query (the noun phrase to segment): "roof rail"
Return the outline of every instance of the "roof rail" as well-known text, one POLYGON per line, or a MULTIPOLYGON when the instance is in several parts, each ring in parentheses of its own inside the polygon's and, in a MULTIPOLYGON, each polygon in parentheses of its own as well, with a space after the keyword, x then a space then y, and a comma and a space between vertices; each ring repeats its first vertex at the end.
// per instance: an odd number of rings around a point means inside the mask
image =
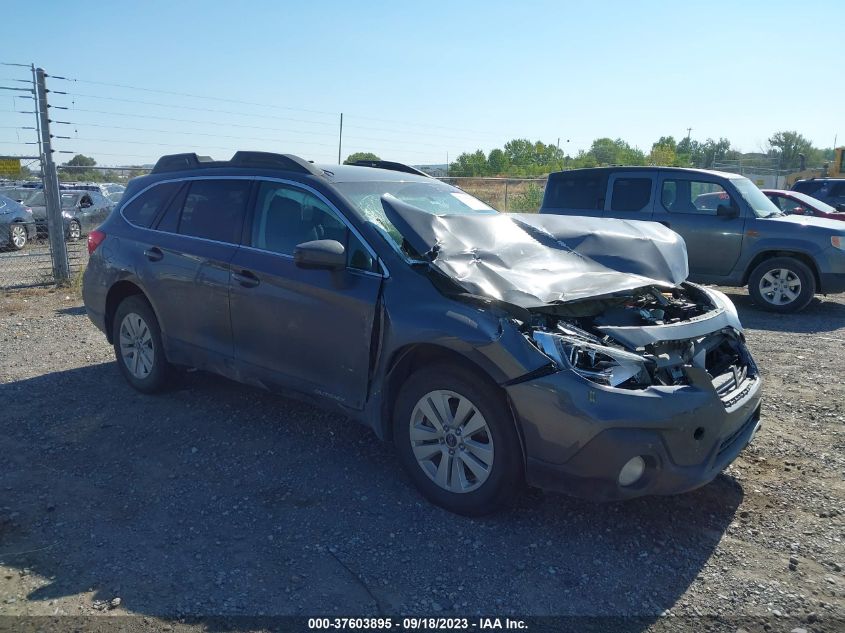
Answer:
POLYGON ((254 151, 237 151, 229 161, 216 161, 207 156, 200 156, 195 153, 187 153, 162 156, 156 163, 151 172, 152 174, 214 167, 241 167, 261 169, 275 169, 322 176, 323 171, 296 155, 254 151))
POLYGON ((359 160, 349 164, 356 166, 359 166, 377 168, 423 176, 428 177, 432 177, 428 174, 411 166, 396 162, 377 160, 359 160))

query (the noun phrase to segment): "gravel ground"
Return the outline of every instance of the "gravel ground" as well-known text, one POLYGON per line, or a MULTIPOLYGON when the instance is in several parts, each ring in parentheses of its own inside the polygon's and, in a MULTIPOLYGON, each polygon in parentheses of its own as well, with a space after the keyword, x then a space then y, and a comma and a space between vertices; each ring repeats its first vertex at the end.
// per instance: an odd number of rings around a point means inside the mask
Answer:
MULTIPOLYGON (((845 625, 844 527, 845 395, 845 296, 816 300, 799 316, 778 316, 755 310, 744 291, 726 289, 738 306, 752 350, 766 378, 762 432, 733 465, 710 485, 686 495, 598 505, 531 490, 509 511, 480 520, 454 516, 423 501, 401 472, 391 448, 355 424, 300 403, 197 372, 187 374, 178 388, 156 398, 135 393, 121 378, 106 340, 87 320, 80 299, 63 289, 8 292, 0 301, 0 615, 103 615, 83 622, 104 622, 115 614, 123 629, 206 630, 190 616, 361 615, 642 616, 634 630, 686 629, 701 616, 715 616, 708 626, 746 629, 836 631, 845 625)), ((0 618, 12 630, 28 620, 0 618)))

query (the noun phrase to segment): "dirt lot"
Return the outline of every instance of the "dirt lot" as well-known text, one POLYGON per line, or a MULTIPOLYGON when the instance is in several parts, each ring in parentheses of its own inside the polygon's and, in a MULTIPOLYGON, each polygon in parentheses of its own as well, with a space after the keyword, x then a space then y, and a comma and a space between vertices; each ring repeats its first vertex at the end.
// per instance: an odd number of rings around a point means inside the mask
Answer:
POLYGON ((357 425, 299 403, 199 373, 190 373, 176 390, 155 398, 134 393, 120 376, 105 338, 88 322, 79 299, 61 290, 7 292, 0 300, 0 629, 15 630, 28 621, 2 615, 103 615, 78 628, 93 627, 118 614, 122 629, 204 629, 189 616, 360 615, 474 615, 643 616, 615 630, 703 629, 701 615, 713 630, 838 631, 845 622, 845 485, 845 297, 816 301, 802 314, 783 318, 755 310, 743 291, 728 289, 748 330, 748 340, 766 379, 762 432, 731 468, 710 485, 690 494, 607 505, 580 502, 556 494, 528 491, 513 510, 478 521, 451 515, 424 502, 403 476, 390 448, 357 425))

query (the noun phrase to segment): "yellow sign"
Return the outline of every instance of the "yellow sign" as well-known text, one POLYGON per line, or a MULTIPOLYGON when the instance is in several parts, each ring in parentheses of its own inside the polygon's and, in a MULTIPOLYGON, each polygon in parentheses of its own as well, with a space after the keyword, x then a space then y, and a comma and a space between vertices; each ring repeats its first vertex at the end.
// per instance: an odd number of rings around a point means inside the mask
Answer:
POLYGON ((21 172, 21 168, 20 159, 2 158, 0 161, 0 177, 7 177, 16 178, 20 176, 21 172))

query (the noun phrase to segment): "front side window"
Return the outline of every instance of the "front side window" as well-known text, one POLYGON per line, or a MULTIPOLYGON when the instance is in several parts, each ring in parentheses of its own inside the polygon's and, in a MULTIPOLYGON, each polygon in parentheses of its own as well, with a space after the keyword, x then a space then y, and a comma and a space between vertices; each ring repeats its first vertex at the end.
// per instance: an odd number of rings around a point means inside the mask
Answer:
POLYGON ((249 180, 222 180, 198 180, 191 182, 182 210, 178 225, 178 233, 185 235, 227 243, 239 243, 250 184, 249 180))
POLYGON ((651 199, 651 192, 652 182, 650 178, 619 178, 614 181, 612 190, 611 207, 612 211, 641 211, 646 210, 651 199))
POLYGON ((734 206, 730 196, 722 186, 713 182, 680 179, 664 181, 661 188, 661 204, 664 209, 672 213, 707 215, 716 215, 719 206, 729 207, 734 206))
POLYGON ((376 265, 372 257, 360 241, 330 207, 318 197, 307 191, 276 182, 262 182, 259 187, 251 231, 251 245, 256 248, 292 257, 297 245, 314 240, 334 240, 343 244, 347 252, 348 267, 362 270, 373 271, 376 265))

